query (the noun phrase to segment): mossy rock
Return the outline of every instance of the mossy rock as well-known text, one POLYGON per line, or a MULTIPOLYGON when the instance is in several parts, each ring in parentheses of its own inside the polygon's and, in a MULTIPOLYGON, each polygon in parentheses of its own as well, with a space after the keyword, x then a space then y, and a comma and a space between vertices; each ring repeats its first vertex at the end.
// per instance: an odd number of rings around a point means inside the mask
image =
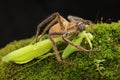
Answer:
MULTIPOLYGON (((6 63, 0 62, 0 80, 120 80, 120 21, 116 22, 114 22, 110 24, 105 23, 99 24, 99 23, 94 25, 94 34, 93 32, 94 40, 92 41, 93 45, 93 49, 97 49, 100 48, 101 52, 88 53, 82 52, 75 52, 66 59, 65 60, 71 63, 75 63, 71 66, 58 63, 55 57, 56 56, 51 56, 41 61, 38 60, 40 59, 35 59, 30 62, 26 64, 21 64, 23 65, 12 63, 6 63)), ((0 55, 1 57, 10 52, 17 49, 29 44, 33 39, 33 37, 25 40, 15 41, 9 44, 5 47, 0 50, 0 55)), ((86 48, 88 48, 85 43, 82 43, 82 46, 86 48)), ((63 45, 61 46, 59 46, 59 48, 63 47, 63 45)))

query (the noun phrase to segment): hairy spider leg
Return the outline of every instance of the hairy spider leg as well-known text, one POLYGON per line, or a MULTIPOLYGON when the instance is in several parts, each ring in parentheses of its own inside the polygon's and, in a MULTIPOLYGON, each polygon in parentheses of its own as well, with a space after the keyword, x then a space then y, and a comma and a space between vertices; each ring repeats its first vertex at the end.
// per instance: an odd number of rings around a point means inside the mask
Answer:
POLYGON ((69 21, 77 23, 78 22, 83 22, 85 20, 83 19, 82 18, 70 15, 67 17, 69 21))
POLYGON ((66 33, 67 32, 63 31, 61 32, 51 32, 49 33, 49 37, 52 42, 53 49, 56 55, 56 58, 58 62, 63 63, 69 65, 73 65, 73 63, 71 63, 67 62, 62 59, 56 46, 56 44, 53 38, 53 35, 62 35, 66 33))
POLYGON ((91 21, 89 20, 85 20, 82 18, 70 15, 67 17, 70 22, 76 22, 74 23, 84 22, 84 23, 89 25, 90 27, 90 32, 93 33, 93 26, 91 21))
POLYGON ((59 54, 59 52, 56 46, 56 44, 53 38, 53 35, 62 35, 66 32, 50 32, 49 35, 49 37, 52 42, 53 50, 55 51, 56 57, 58 62, 62 62, 62 60, 59 54))
MULTIPOLYGON (((78 45, 73 43, 73 42, 66 38, 67 35, 73 34, 73 32, 71 33, 69 33, 71 32, 67 33, 63 35, 62 34, 62 39, 69 44, 73 46, 79 50, 79 51, 88 52, 99 52, 101 50, 88 50, 78 45)), ((74 33, 75 33, 76 32, 74 32, 74 33)))
POLYGON ((36 42, 40 39, 43 34, 45 34, 46 31, 51 27, 53 26, 51 25, 55 25, 53 24, 57 22, 60 24, 61 30, 65 30, 63 29, 65 28, 61 20, 61 17, 59 13, 57 12, 55 13, 54 13, 46 19, 39 24, 38 23, 36 34, 36 42), (41 27, 47 23, 50 22, 51 21, 53 22, 51 22, 44 30, 41 34, 40 38, 38 38, 39 32, 41 27), (53 20, 54 21, 52 21, 52 20, 53 20))

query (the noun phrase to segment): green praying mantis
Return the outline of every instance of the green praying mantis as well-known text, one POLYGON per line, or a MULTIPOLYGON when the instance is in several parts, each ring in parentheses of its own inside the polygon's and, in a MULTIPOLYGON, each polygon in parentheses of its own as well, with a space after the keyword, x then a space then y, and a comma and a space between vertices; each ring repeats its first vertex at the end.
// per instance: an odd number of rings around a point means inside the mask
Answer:
MULTIPOLYGON (((49 52, 52 48, 52 44, 50 40, 49 39, 45 39, 45 40, 38 42, 37 43, 28 45, 19 49, 9 53, 3 57, 2 56, 2 61, 5 62, 12 62, 18 64, 24 64, 29 62, 34 59, 38 57, 41 58, 47 58, 49 56, 56 55, 53 53, 49 53, 49 52)), ((93 40, 93 35, 92 37, 91 33, 86 33, 86 31, 84 31, 78 34, 78 38, 74 39, 73 40, 74 43, 77 44, 81 44, 81 43, 84 39, 85 38, 88 42, 91 49, 92 49, 92 45, 91 40, 93 40)), ((65 59, 71 54, 76 51, 78 50, 74 47, 70 45, 68 45, 63 51, 62 58, 65 59)), ((60 38, 54 38, 55 42, 59 42, 63 40, 60 38)))
POLYGON ((91 49, 92 49, 92 45, 91 41, 93 37, 92 36, 90 33, 85 33, 86 25, 91 25, 91 21, 87 20, 85 20, 81 18, 74 16, 68 16, 68 20, 67 20, 60 15, 61 14, 57 13, 58 12, 54 13, 46 19, 39 24, 38 24, 36 36, 36 42, 38 39, 38 37, 40 29, 43 25, 49 22, 49 23, 45 28, 42 33, 41 36, 47 31, 49 30, 48 36, 49 34, 49 39, 43 40, 44 41, 39 41, 34 44, 29 45, 14 51, 8 54, 2 58, 2 61, 5 62, 11 62, 9 61, 19 64, 23 64, 28 62, 34 59, 35 58, 39 57, 40 58, 46 58, 47 56, 54 55, 48 52, 53 48, 54 52, 55 52, 56 58, 58 62, 64 62, 63 59, 67 58, 69 55, 78 49, 87 52, 92 52, 99 51, 99 50, 87 50, 79 46, 85 37, 88 42, 90 46, 91 49), (56 43, 63 40, 69 44, 63 51, 62 58, 62 60, 60 56, 59 53, 59 51, 57 50, 56 43), (74 35, 77 34, 77 38, 73 39, 73 41, 71 41, 68 39, 66 38, 69 36, 74 35), (52 36, 61 36, 55 38, 52 36), (59 23, 56 23, 57 22, 59 23))

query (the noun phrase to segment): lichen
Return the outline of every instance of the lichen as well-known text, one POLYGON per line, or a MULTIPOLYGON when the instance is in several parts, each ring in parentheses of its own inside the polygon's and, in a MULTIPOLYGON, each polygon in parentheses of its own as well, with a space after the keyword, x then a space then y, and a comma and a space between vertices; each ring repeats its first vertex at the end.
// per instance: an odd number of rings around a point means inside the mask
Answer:
MULTIPOLYGON (((78 52, 80 51, 75 52, 66 59, 65 60, 66 62, 75 63, 71 66, 58 63, 55 57, 56 56, 51 56, 41 61, 38 60, 40 59, 35 59, 30 62, 26 64, 20 65, 12 63, 4 63, 0 62, 0 80, 41 80, 119 80, 120 78, 120 21, 116 22, 114 22, 110 24, 105 23, 99 24, 99 23, 94 25, 94 32, 93 34, 94 38, 92 42, 93 46, 93 49, 99 49, 102 51, 100 52, 88 53, 82 52, 78 52), (102 61, 104 62, 97 63, 100 65, 98 66, 103 68, 99 70, 101 71, 103 75, 101 75, 97 69, 98 68, 95 63, 95 60, 102 61)), ((29 39, 17 41, 12 42, 5 47, 0 50, 0 55, 1 57, 6 54, 14 50, 29 44, 33 39, 32 37, 31 39, 29 39)), ((82 45, 83 47, 87 48, 89 47, 85 45, 87 44, 83 42, 82 45)), ((59 44, 59 48, 63 47, 63 44, 61 47, 59 44)))

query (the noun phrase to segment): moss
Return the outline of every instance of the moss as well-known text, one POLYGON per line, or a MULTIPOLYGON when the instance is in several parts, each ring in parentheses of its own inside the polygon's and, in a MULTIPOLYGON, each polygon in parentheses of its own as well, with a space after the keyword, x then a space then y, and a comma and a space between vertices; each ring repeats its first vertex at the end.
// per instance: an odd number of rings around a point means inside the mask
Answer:
MULTIPOLYGON (((55 56, 51 56, 46 59, 39 61, 39 59, 35 59, 32 61, 26 64, 20 65, 12 63, 4 63, 0 62, 0 80, 41 80, 118 80, 120 79, 119 75, 120 77, 120 21, 116 22, 114 22, 110 24, 105 23, 99 24, 99 23, 94 25, 94 31, 93 36, 94 34, 94 40, 92 41, 93 45, 93 48, 96 49, 100 48, 101 50, 101 52, 90 53, 80 52, 74 52, 69 58, 65 59, 67 61, 71 63, 74 63, 74 65, 70 66, 69 65, 59 64, 56 60, 55 56), (98 70, 98 68, 99 68, 103 75, 102 76, 98 70), (95 60, 100 61, 102 61, 98 63, 96 63, 95 60), (104 60, 106 61, 103 61, 104 60)), ((33 39, 32 37, 31 39, 29 39, 17 41, 12 42, 5 47, 0 50, 0 56, 2 56, 14 50, 29 44, 33 39)), ((82 46, 86 47, 87 48, 83 42, 82 46)), ((60 49, 61 48, 63 46, 59 46, 60 49)))

